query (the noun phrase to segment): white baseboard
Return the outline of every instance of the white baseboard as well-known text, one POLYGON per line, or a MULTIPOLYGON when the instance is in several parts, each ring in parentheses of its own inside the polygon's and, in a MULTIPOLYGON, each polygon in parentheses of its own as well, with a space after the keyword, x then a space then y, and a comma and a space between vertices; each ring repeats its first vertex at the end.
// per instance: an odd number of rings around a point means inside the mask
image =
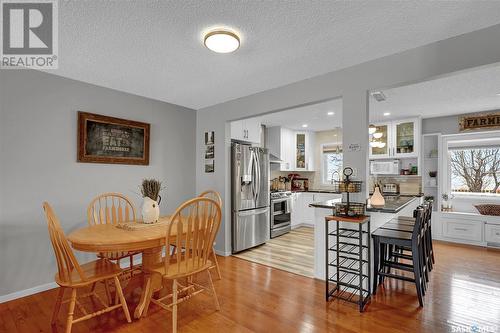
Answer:
POLYGON ((27 289, 15 292, 5 295, 0 296, 0 303, 2 303, 16 299, 31 295, 51 289, 57 288, 58 286, 55 282, 51 282, 46 284, 45 284, 34 287, 27 289))
POLYGON ((301 223, 291 226, 292 231, 294 229, 296 229, 302 227, 307 227, 314 228, 314 224, 302 223, 301 223))
MULTIPOLYGON (((57 288, 59 286, 54 281, 49 283, 45 284, 26 289, 18 291, 5 295, 0 295, 0 303, 2 303, 16 299, 42 292, 51 289, 57 288)), ((129 267, 129 263, 128 259, 120 261, 120 268, 125 269, 129 267)), ((142 263, 142 257, 134 256, 134 266, 142 263)))

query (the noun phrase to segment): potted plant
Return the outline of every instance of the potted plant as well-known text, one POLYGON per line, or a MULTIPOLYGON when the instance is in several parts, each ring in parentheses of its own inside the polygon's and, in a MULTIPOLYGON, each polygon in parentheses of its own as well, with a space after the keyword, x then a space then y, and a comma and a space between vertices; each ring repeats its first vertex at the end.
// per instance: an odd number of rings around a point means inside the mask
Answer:
POLYGON ((451 211, 452 209, 452 202, 451 202, 454 196, 446 193, 445 193, 443 194, 442 195, 442 211, 451 211))
POLYGON ((154 223, 158 221, 160 213, 159 206, 161 199, 160 192, 163 188, 162 186, 162 182, 155 179, 143 179, 140 189, 143 197, 142 213, 143 223, 154 223))

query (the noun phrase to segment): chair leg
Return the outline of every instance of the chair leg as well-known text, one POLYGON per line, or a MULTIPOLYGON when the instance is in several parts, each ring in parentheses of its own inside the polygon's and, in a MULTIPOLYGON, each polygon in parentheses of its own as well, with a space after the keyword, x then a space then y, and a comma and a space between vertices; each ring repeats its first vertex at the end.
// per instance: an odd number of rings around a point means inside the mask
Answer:
POLYGON ((172 331, 173 333, 177 333, 177 298, 178 294, 177 285, 177 280, 174 279, 173 281, 172 292, 173 296, 172 315, 172 331))
POLYGON ((64 294, 65 289, 64 287, 60 287, 58 291, 58 295, 57 296, 51 321, 51 325, 55 325, 56 323, 57 317, 60 310, 61 305, 64 294))
POLYGON ((112 299, 108 283, 108 280, 105 280, 103 281, 104 285, 107 298, 108 306, 112 304, 112 299))
POLYGON ((219 280, 223 279, 222 278, 218 262, 216 254, 214 249, 212 247, 212 255, 214 262, 214 266, 210 267, 213 268, 215 265, 215 267, 217 274, 219 280))
POLYGON ((144 317, 147 316, 148 311, 151 301, 153 294, 152 290, 150 290, 151 286, 151 277, 149 276, 148 275, 145 288, 146 296, 146 302, 144 308, 143 315, 144 317))
POLYGON ((131 319, 127 304, 125 299, 123 293, 119 280, 117 276, 115 276, 114 279, 115 284, 116 294, 118 294, 124 313, 128 323, 131 323, 131 319))
POLYGON ((209 280, 210 288, 213 296, 214 302, 215 307, 218 312, 220 310, 220 306, 216 292, 214 287, 212 278, 210 270, 208 269, 207 271, 209 280))
POLYGON ((415 282, 419 304, 422 308, 423 306, 423 298, 422 285, 422 281, 423 277, 421 276, 420 263, 419 253, 418 248, 412 248, 413 266, 415 282))
POLYGON ((69 306, 67 321, 66 326, 66 333, 71 333, 72 326, 73 322, 73 318, 76 301, 77 291, 76 289, 72 289, 71 294, 71 296, 69 306))
POLYGON ((374 270, 373 283, 373 292, 372 290, 373 295, 375 295, 377 290, 378 281, 379 261, 379 247, 380 245, 377 237, 375 237, 374 240, 374 265, 373 272, 374 270))

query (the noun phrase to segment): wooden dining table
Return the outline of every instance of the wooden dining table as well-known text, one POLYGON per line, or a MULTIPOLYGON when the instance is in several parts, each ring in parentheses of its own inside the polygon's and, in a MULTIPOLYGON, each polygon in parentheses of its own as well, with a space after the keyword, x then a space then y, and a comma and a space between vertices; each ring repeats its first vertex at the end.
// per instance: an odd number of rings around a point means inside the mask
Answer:
MULTIPOLYGON (((88 226, 77 230, 71 233, 67 237, 73 248, 80 251, 97 253, 104 252, 119 252, 138 251, 142 253, 142 266, 147 269, 155 266, 162 261, 162 249, 165 244, 167 226, 170 220, 171 216, 164 216, 159 219, 157 224, 148 225, 136 230, 128 230, 123 228, 119 228, 116 224, 104 224, 88 226)), ((157 274, 153 274, 150 279, 144 279, 144 281, 150 281, 150 285, 144 284, 140 300, 134 314, 135 318, 140 318, 144 310, 148 291, 155 292, 162 288, 162 283, 161 276, 157 274)), ((170 244, 175 243, 175 228, 171 231, 174 239, 170 239, 170 244)))

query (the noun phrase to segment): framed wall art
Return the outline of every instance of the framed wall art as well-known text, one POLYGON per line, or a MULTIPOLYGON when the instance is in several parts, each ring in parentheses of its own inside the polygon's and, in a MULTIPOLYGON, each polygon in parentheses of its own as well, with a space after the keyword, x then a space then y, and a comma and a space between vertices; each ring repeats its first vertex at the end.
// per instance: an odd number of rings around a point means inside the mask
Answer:
POLYGON ((87 163, 127 164, 136 165, 149 165, 150 129, 150 124, 146 123, 84 112, 79 111, 78 114, 78 134, 77 161, 87 163))

